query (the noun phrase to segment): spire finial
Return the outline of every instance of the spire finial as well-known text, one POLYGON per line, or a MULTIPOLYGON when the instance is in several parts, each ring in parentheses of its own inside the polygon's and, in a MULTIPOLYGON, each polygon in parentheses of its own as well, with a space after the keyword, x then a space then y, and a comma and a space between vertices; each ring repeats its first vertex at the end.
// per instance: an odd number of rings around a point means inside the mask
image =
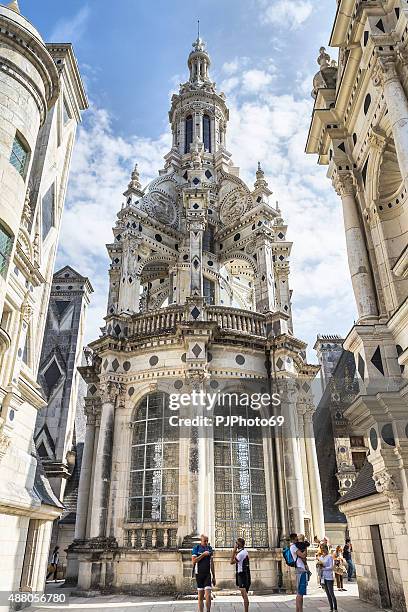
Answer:
POLYGON ((198 18, 197 23, 197 29, 198 35, 197 37, 199 40, 200 36, 200 21, 198 18))
POLYGON ((20 10, 18 2, 18 0, 12 0, 7 6, 7 7, 16 12, 20 14, 21 13, 20 10))

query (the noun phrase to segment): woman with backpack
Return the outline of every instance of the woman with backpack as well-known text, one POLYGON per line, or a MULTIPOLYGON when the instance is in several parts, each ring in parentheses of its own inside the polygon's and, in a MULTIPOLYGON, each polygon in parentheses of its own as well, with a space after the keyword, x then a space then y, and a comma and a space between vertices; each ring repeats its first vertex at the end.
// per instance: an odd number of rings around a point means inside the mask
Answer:
POLYGON ((251 584, 251 578, 248 552, 245 548, 245 540, 242 538, 237 538, 234 548, 231 555, 230 564, 232 565, 236 564, 236 584, 240 591, 243 599, 244 608, 244 612, 248 612, 249 606, 248 592, 251 584))

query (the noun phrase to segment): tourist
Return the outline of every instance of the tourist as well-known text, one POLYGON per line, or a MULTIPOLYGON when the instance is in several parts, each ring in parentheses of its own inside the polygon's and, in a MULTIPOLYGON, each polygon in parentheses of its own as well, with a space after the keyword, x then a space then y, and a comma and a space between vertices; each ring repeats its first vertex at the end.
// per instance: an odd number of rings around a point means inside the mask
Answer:
POLYGON ((322 550, 322 541, 319 541, 319 542, 315 557, 316 559, 316 571, 317 583, 319 587, 319 588, 323 588, 323 586, 321 582, 321 565, 319 560, 323 553, 322 550))
POLYGON ((307 595, 307 590, 308 574, 305 566, 306 554, 297 548, 298 537, 296 533, 292 533, 290 536, 290 550, 296 569, 296 581, 297 585, 296 590, 297 593, 296 598, 296 612, 303 612, 303 597, 307 595))
POLYGON ((47 572, 46 580, 50 579, 48 578, 53 575, 55 583, 57 580, 57 575, 59 560, 59 546, 55 546, 55 547, 51 556, 50 563, 50 565, 51 569, 47 572))
POLYGON ((343 557, 347 564, 348 568, 348 580, 349 582, 353 580, 354 571, 355 571, 354 563, 352 558, 352 554, 353 550, 351 541, 348 537, 345 541, 345 545, 343 548, 343 557))
POLYGON ((330 555, 328 545, 323 543, 321 545, 322 553, 323 553, 319 560, 321 567, 321 578, 324 589, 325 589, 331 612, 335 611, 337 612, 337 602, 336 598, 334 594, 334 560, 332 555, 330 555))
POLYGON ((304 534, 298 534, 297 538, 296 545, 298 549, 306 554, 304 561, 305 568, 308 575, 308 580, 310 579, 311 573, 308 566, 307 561, 307 550, 309 546, 310 548, 310 542, 307 541, 304 534))
POLYGON ((197 584, 198 600, 198 608, 199 612, 204 612, 204 597, 205 595, 206 607, 206 611, 209 612, 211 608, 211 594, 212 586, 216 585, 213 555, 213 550, 209 543, 208 536, 202 534, 200 537, 200 544, 195 545, 192 551, 192 557, 193 569, 197 584))
POLYGON ((240 591, 243 599, 244 612, 248 612, 249 608, 249 603, 248 594, 251 583, 251 578, 248 552, 245 548, 245 540, 242 538, 237 538, 237 540, 231 555, 230 563, 236 565, 236 584, 240 591))
POLYGON ((333 554, 334 564, 334 572, 336 580, 336 586, 339 591, 347 591, 344 588, 344 574, 348 575, 347 574, 347 565, 343 557, 342 552, 342 548, 339 544, 335 550, 333 554))

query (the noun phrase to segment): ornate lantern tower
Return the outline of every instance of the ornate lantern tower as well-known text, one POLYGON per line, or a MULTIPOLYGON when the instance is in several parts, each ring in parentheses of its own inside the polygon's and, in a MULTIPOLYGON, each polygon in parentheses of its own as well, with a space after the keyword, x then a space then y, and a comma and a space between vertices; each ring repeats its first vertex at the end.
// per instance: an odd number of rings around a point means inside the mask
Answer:
MULTIPOLYGON (((305 344, 293 335, 289 273, 290 242, 286 239, 287 228, 278 209, 269 205, 270 190, 259 163, 253 189, 243 183, 226 147, 226 131, 229 114, 225 99, 209 78, 210 58, 202 40, 198 37, 188 58, 189 79, 172 98, 169 116, 173 138, 172 147, 157 178, 142 190, 136 166, 108 248, 111 259, 108 310, 102 336, 92 344, 93 360, 82 372, 88 384, 88 427, 80 485, 76 537, 70 552, 72 574, 78 572, 80 588, 132 589, 145 587, 152 583, 166 585, 170 575, 178 590, 185 589, 191 560, 188 550, 197 535, 206 531, 217 550, 216 562, 220 587, 231 584, 225 552, 239 532, 253 550, 255 579, 261 587, 270 588, 282 584, 280 541, 292 530, 323 533, 323 519, 312 423, 313 405, 310 387, 318 368, 305 363, 305 344), (198 391, 219 392, 268 391, 280 381, 291 404, 285 403, 286 427, 274 436, 272 428, 225 427, 222 433, 199 423, 184 429, 169 425, 169 394, 198 391), (144 563, 149 562, 149 573, 144 574, 144 563)), ((184 411, 205 416, 205 411, 190 405, 184 411)))

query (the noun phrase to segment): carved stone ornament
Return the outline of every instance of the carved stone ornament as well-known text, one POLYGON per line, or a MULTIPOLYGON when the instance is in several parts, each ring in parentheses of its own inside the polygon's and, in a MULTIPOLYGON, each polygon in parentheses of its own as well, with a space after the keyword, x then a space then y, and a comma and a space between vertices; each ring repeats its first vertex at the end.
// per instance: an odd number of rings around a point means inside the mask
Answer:
POLYGON ((176 222, 177 216, 177 211, 175 203, 171 199, 171 198, 159 192, 153 192, 144 197, 144 207, 147 213, 163 224, 171 226, 176 222))
POLYGON ((224 199, 221 205, 220 210, 220 218, 221 222, 227 225, 237 221, 245 212, 247 208, 247 198, 246 194, 242 192, 238 189, 235 189, 227 195, 224 199))
POLYGON ((397 491, 397 485, 391 474, 386 470, 374 474, 373 477, 377 491, 380 493, 391 493, 397 491))
POLYGON ((375 68, 373 74, 373 82, 376 87, 382 87, 388 82, 394 80, 399 80, 398 72, 397 71, 394 57, 379 57, 375 68))
POLYGON ((334 188, 336 192, 339 196, 351 195, 355 195, 355 181, 353 176, 351 172, 346 172, 342 173, 337 173, 334 175, 332 180, 334 188))
POLYGON ((204 382, 207 377, 207 373, 201 369, 188 369, 185 375, 187 384, 191 385, 193 390, 198 391, 201 389, 204 382))
POLYGON ((100 394, 102 403, 111 403, 115 404, 119 406, 122 405, 125 393, 125 386, 117 382, 109 381, 100 385, 100 394))
POLYGON ((11 441, 9 436, 4 432, 4 419, 0 418, 0 463, 3 458, 9 446, 11 441))

